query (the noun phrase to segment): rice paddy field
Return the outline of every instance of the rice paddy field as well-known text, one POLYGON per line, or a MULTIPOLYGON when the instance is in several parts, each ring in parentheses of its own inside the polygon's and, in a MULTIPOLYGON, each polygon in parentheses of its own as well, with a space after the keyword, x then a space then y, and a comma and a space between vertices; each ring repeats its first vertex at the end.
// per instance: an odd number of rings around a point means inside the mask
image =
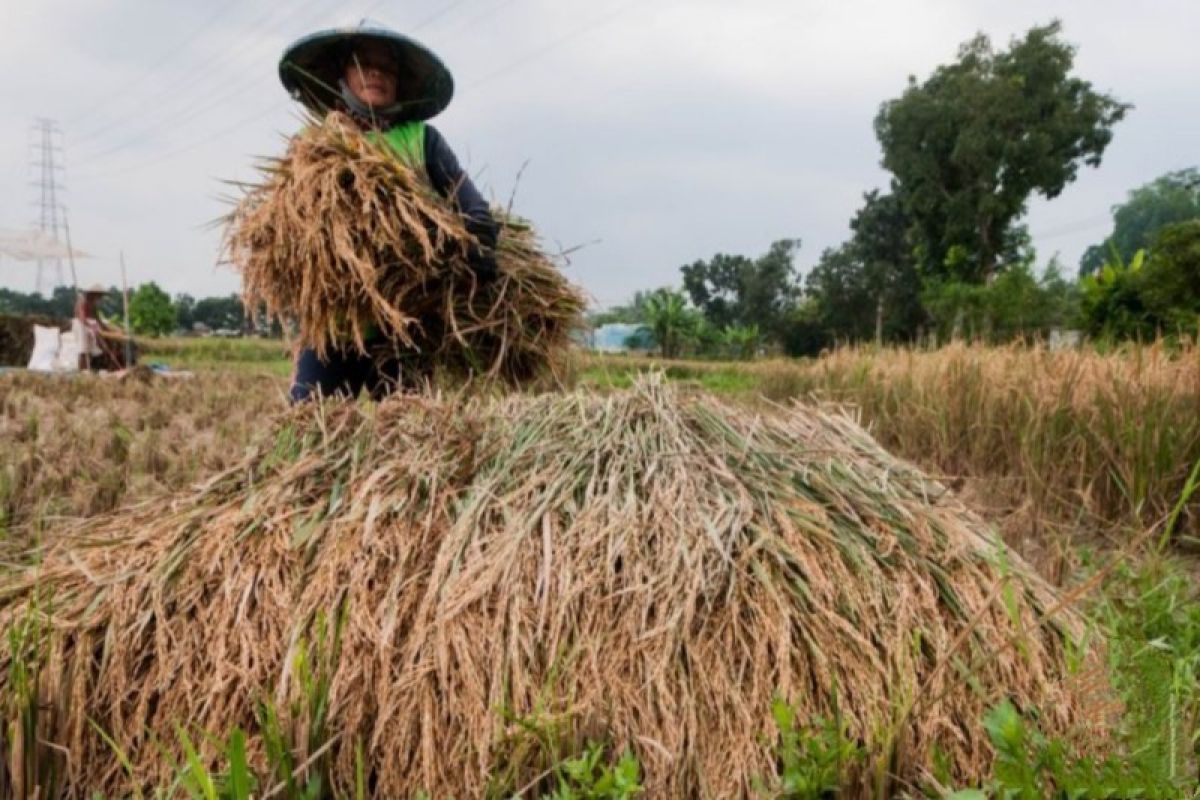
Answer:
POLYGON ((700 362, 578 355, 557 392, 464 394, 447 386, 433 395, 287 408, 288 352, 277 340, 164 340, 145 343, 144 358, 192 372, 193 378, 0 375, 0 797, 863 797, 1194 797, 1200 780, 1200 567, 1200 350, 1153 345, 1108 352, 958 345, 938 350, 840 350, 813 361, 700 362))

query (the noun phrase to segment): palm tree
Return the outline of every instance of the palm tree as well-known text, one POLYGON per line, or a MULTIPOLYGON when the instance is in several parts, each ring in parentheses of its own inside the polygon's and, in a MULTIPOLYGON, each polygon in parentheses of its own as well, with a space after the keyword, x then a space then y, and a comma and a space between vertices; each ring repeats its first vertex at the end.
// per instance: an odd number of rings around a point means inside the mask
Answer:
POLYGON ((670 358, 678 356, 683 344, 690 334, 694 326, 694 315, 686 306, 686 300, 680 292, 668 289, 659 289, 645 300, 644 309, 646 324, 659 346, 663 357, 670 358))
POLYGON ((748 326, 738 325, 728 325, 722 333, 722 338, 730 353, 733 357, 745 360, 752 360, 757 352, 761 337, 758 325, 754 324, 748 326))

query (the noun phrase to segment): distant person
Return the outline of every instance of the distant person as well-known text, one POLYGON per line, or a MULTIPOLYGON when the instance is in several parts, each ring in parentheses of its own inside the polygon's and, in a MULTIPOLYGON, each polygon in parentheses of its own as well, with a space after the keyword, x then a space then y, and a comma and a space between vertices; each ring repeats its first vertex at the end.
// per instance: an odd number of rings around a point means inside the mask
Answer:
POLYGON ((74 328, 83 334, 80 343, 80 369, 101 370, 118 370, 128 366, 125 362, 125 337, 118 329, 107 323, 100 317, 99 308, 101 302, 109 293, 108 289, 97 284, 85 289, 79 293, 75 308, 75 319, 79 324, 74 328))
MULTIPOLYGON (((472 255, 471 264, 482 281, 496 277, 495 248, 499 229, 484 198, 468 177, 440 132, 424 121, 443 111, 453 96, 453 78, 438 56, 413 39, 364 20, 357 27, 325 30, 304 37, 287 48, 278 67, 281 80, 292 96, 318 115, 335 109, 347 114, 365 130, 378 132, 401 160, 426 173, 435 191, 455 202, 480 246, 472 255)), ((382 362, 348 348, 328 353, 323 361, 311 347, 297 353, 291 396, 293 402, 305 401, 316 391, 328 396, 337 393, 353 397, 364 389, 377 399, 402 384, 414 385, 430 376, 420 373, 407 373, 401 360, 391 355, 382 362)))

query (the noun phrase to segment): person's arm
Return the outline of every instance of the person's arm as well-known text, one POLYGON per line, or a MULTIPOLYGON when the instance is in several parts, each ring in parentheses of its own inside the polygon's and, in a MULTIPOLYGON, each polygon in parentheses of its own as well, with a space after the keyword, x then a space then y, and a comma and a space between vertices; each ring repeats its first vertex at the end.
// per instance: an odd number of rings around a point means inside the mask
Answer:
POLYGON ((497 275, 495 252, 498 236, 498 226, 492 215, 487 202, 461 167, 455 155, 439 132, 432 126, 427 125, 425 135, 425 157, 427 173, 434 188, 440 195, 455 202, 464 218, 468 231, 476 237, 480 246, 475 252, 471 253, 470 262, 476 273, 481 279, 491 279, 497 275))

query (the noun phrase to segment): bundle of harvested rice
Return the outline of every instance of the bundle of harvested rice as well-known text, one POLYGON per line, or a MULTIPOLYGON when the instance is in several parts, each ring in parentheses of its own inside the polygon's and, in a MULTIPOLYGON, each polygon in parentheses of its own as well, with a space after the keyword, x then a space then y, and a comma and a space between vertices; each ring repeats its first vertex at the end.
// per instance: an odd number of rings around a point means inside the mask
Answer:
MULTIPOLYGON (((772 702, 781 696, 806 716, 838 712, 882 772, 915 781, 939 751, 958 780, 979 780, 991 764, 980 716, 1002 697, 1041 711, 1045 731, 1066 732, 1079 712, 1079 699, 1066 676, 1064 643, 1079 621, 1055 606, 1055 595, 1018 558, 1006 557, 984 524, 909 464, 893 459, 851 420, 803 406, 760 415, 648 383, 614 396, 520 395, 497 401, 403 396, 372 408, 345 403, 295 411, 279 425, 274 442, 197 493, 121 512, 69 533, 47 552, 42 567, 0 583, 0 625, 26 615, 38 591, 47 592, 52 636, 45 668, 45 707, 59 709, 58 724, 41 737, 68 749, 74 792, 124 790, 125 771, 89 720, 113 738, 143 783, 169 780, 171 768, 158 749, 176 742, 175 724, 251 731, 252 758, 263 760, 259 703, 272 703, 292 733, 296 762, 324 770, 341 797, 352 793, 359 777, 380 797, 475 797, 536 786, 550 748, 561 756, 590 738, 636 753, 650 797, 747 797, 758 778, 774 774, 772 702), (330 657, 330 620, 343 620, 330 657), (328 684, 312 677, 326 663, 328 684), (314 703, 312 685, 328 687, 314 703)), ((845 797, 875 781, 863 771, 845 797)))
POLYGON ((69 325, 68 321, 40 315, 18 315, 0 314, 0 366, 26 366, 32 353, 34 342, 33 325, 54 327, 65 330, 69 325))
POLYGON ((554 366, 570 344, 569 333, 579 325, 586 302, 539 247, 530 225, 497 211, 501 229, 497 250, 499 279, 481 285, 467 260, 477 243, 457 209, 433 190, 423 172, 410 169, 384 142, 365 136, 349 117, 335 112, 296 135, 284 157, 267 160, 260 168, 266 180, 247 191, 227 220, 226 254, 242 275, 245 304, 298 327, 299 343, 325 353, 332 348, 351 347, 366 353, 372 333, 381 333, 389 347, 410 353, 426 365, 523 382, 554 366))

